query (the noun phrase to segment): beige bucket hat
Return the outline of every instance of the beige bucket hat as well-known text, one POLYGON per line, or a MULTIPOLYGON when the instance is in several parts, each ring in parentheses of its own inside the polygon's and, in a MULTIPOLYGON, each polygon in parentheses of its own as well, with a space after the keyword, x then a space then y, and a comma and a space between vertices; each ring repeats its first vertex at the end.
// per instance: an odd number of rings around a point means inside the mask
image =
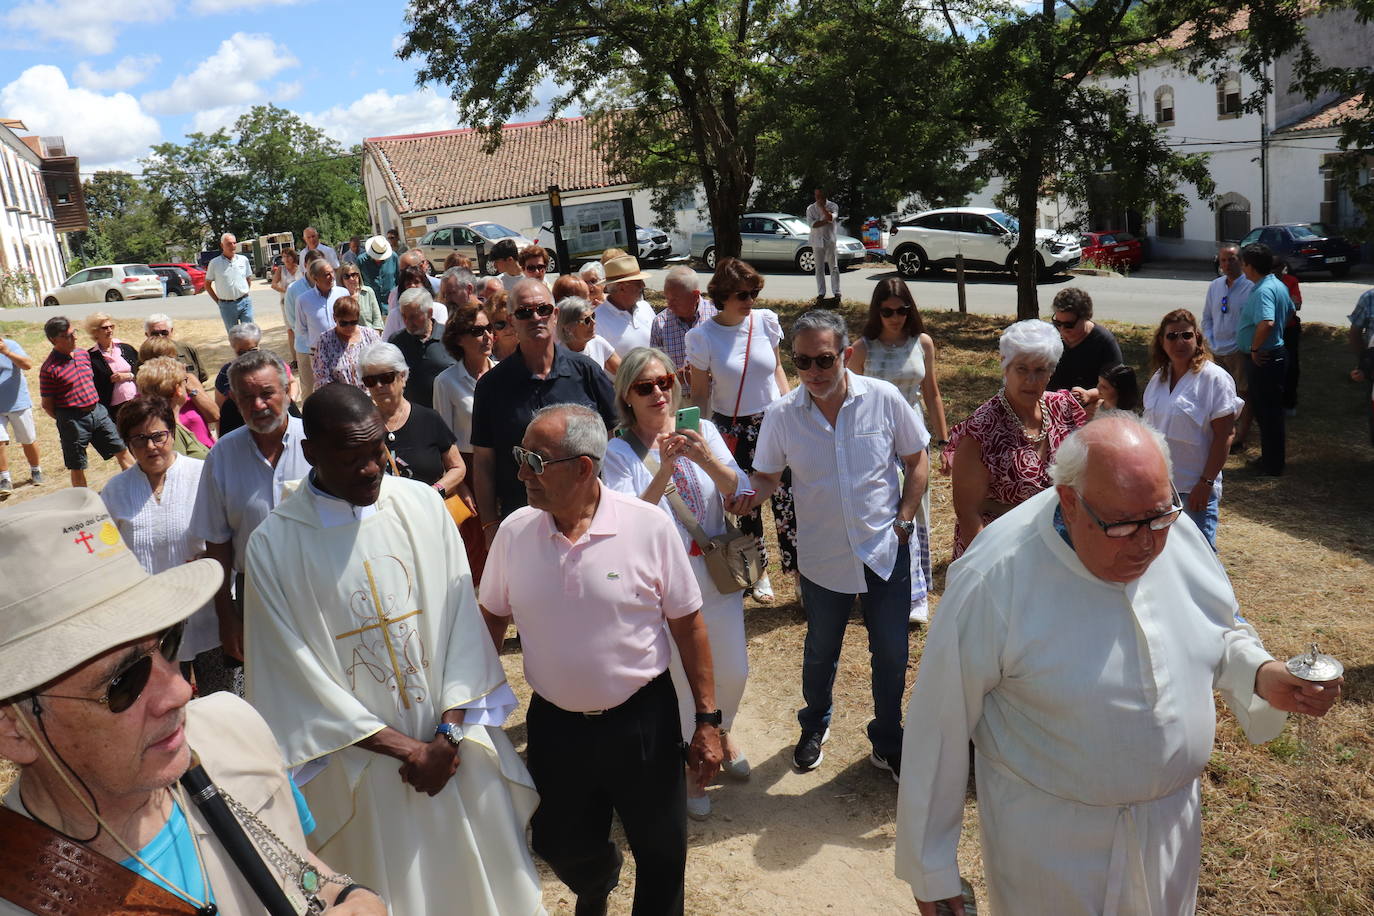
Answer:
POLYGON ((392 249, 388 240, 383 235, 376 235, 369 238, 366 244, 367 253, 375 260, 380 261, 384 261, 390 258, 392 254, 392 249))
POLYGON ((651 275, 641 271, 638 261, 634 256, 624 255, 607 261, 603 264, 606 276, 605 284, 609 285, 619 282, 650 279, 651 275))
POLYGON ((0 699, 17 696, 47 683, 116 646, 160 631, 185 619, 212 598, 224 575, 217 561, 203 558, 155 575, 148 574, 126 545, 99 497, 89 489, 73 487, 0 510, 0 648, 0 699))

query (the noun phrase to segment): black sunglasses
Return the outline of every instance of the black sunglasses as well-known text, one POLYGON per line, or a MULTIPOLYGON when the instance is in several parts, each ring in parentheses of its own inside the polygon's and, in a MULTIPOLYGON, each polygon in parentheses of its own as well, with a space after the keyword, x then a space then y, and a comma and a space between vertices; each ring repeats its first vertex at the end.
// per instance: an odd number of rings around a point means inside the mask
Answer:
POLYGON ((525 266, 525 270, 542 272, 547 270, 547 263, 527 263, 525 266))
POLYGON ((360 321, 355 319, 353 320, 343 320, 341 319, 336 322, 339 327, 354 327, 359 325, 360 321))
POLYGON ((154 336, 165 337, 170 336, 171 331, 168 329, 164 329, 162 330, 156 330, 148 332, 148 336, 154 336))
POLYGON ((1170 341, 1174 341, 1179 339, 1188 340, 1192 340, 1196 333, 1188 329, 1188 331, 1170 331, 1165 333, 1165 338, 1170 341))
POLYGON ((897 315, 906 315, 910 313, 910 306, 903 305, 894 309, 892 308, 881 307, 879 310, 880 314, 883 318, 891 318, 897 315))
POLYGON ((395 371, 389 371, 384 373, 363 376, 361 380, 365 388, 370 388, 393 384, 399 374, 395 371))
POLYGON ((588 455, 575 455, 554 459, 546 458, 536 452, 530 451, 518 446, 513 446, 512 453, 518 467, 522 465, 527 467, 536 475, 542 475, 548 465, 575 460, 582 457, 593 457, 588 455))
POLYGON ((493 332, 498 332, 504 330, 508 327, 508 322, 503 320, 490 322, 490 327, 493 332))
POLYGON ((730 297, 740 301, 753 300, 757 300, 761 293, 761 288, 757 288, 750 290, 738 290, 731 293, 730 297))
POLYGON ((139 658, 116 673, 109 682, 105 694, 97 698, 45 693, 38 696, 99 703, 106 706, 111 713, 119 714, 131 708, 137 701, 150 680, 153 666, 153 652, 159 652, 168 663, 175 663, 181 645, 185 624, 184 620, 159 634, 156 649, 142 654, 139 658))
POLYGON ((1071 329, 1077 326, 1081 318, 1077 317, 1070 321, 1066 322, 1056 319, 1052 319, 1051 324, 1057 329, 1071 329))
POLYGON ((554 310, 554 306, 546 302, 535 307, 524 307, 513 310, 512 315, 518 320, 529 320, 536 315, 541 318, 545 318, 551 315, 554 310))
POLYGON ((793 362, 797 369, 803 371, 811 369, 813 363, 818 369, 827 370, 833 367, 839 358, 837 354, 828 353, 813 357, 799 354, 793 352, 793 362))
POLYGON ((466 335, 475 338, 493 333, 494 324, 488 324, 479 326, 475 325, 461 332, 466 335))

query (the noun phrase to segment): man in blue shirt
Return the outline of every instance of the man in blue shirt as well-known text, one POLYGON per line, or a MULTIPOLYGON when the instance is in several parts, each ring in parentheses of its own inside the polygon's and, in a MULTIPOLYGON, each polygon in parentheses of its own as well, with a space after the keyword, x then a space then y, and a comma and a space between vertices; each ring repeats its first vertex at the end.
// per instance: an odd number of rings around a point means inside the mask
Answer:
POLYGON ((1250 359, 1247 369, 1249 396, 1248 403, 1260 428, 1261 456, 1254 464, 1261 473, 1270 476, 1282 475, 1285 464, 1285 439, 1283 395, 1288 356, 1284 344, 1283 329, 1294 308, 1286 287, 1273 273, 1275 257, 1269 246, 1255 242, 1242 250, 1242 270, 1254 286, 1242 309, 1236 333, 1237 351, 1248 353, 1250 359))
POLYGON ((31 396, 23 373, 33 367, 33 363, 17 340, 0 337, 0 501, 6 500, 13 490, 13 486, 8 466, 8 443, 11 435, 21 446, 29 462, 31 482, 36 485, 43 484, 43 479, 33 417, 31 396))

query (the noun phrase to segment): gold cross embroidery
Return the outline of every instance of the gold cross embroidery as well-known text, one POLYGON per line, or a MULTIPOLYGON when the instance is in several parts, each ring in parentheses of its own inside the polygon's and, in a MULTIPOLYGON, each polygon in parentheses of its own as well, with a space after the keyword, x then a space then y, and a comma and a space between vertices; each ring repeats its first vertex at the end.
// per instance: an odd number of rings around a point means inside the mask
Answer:
POLYGON ((385 643, 400 698, 405 709, 410 709, 406 688, 406 679, 401 669, 388 626, 424 613, 421 608, 396 617, 389 616, 383 607, 370 562, 364 561, 364 567, 366 572, 373 605, 377 613, 377 622, 335 636, 336 640, 359 635, 369 630, 380 630, 385 643))

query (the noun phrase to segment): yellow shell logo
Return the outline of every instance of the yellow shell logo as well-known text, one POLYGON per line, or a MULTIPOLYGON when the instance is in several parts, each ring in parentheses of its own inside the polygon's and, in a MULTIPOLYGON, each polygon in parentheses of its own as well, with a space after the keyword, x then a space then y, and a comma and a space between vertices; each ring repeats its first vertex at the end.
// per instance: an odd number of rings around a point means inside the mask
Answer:
POLYGON ((107 520, 102 526, 98 534, 99 540, 105 544, 112 546, 117 545, 120 541, 119 533, 115 525, 107 520))

